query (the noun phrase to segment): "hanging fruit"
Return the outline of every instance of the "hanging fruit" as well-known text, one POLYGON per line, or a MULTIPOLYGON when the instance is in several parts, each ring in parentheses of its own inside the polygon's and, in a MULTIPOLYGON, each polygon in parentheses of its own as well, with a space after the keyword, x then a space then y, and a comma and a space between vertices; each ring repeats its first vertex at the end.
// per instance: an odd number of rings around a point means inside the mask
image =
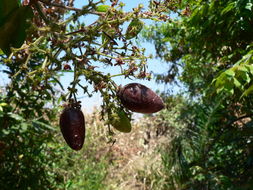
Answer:
POLYGON ((112 115, 113 119, 112 117, 112 123, 111 123, 114 128, 121 132, 127 133, 131 132, 131 124, 129 119, 124 111, 119 111, 113 114, 112 115))
POLYGON ((81 110, 80 111, 80 106, 74 106, 71 104, 64 109, 60 117, 60 126, 62 134, 65 140, 70 147, 75 150, 80 150, 82 147, 84 142, 85 136, 85 121, 84 116, 81 110))
POLYGON ((134 112, 145 113, 145 114, 154 113, 159 111, 164 108, 164 103, 163 101, 157 94, 147 87, 141 84, 137 83, 131 83, 124 86, 125 87, 120 87, 118 92, 118 96, 124 106, 125 107, 130 110, 134 112))

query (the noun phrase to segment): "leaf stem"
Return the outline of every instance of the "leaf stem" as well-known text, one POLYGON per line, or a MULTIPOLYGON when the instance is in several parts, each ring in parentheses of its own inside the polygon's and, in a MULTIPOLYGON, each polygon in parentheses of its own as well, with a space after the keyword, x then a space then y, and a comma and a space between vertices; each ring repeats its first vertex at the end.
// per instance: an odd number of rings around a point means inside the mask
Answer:
POLYGON ((121 76, 125 75, 123 74, 125 73, 121 73, 119 74, 111 75, 110 78, 121 76))
POLYGON ((20 74, 22 70, 27 68, 28 63, 31 57, 31 54, 29 53, 27 58, 25 62, 22 66, 18 71, 18 72, 13 75, 12 78, 14 78, 19 74, 20 74))

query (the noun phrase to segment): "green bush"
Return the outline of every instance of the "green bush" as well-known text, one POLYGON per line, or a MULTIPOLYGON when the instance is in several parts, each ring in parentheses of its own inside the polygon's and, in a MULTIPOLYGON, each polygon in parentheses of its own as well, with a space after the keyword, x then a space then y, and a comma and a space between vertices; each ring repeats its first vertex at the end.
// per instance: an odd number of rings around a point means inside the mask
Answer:
POLYGON ((223 100, 225 98, 217 97, 214 102, 206 104, 205 102, 199 103, 193 101, 190 103, 182 100, 180 105, 176 99, 170 99, 172 107, 169 110, 158 113, 156 121, 160 121, 159 126, 165 126, 169 127, 169 133, 167 133, 168 143, 160 147, 160 151, 162 163, 162 168, 160 173, 155 172, 149 176, 151 181, 155 181, 153 189, 211 189, 215 190, 238 189, 246 190, 252 188, 252 162, 253 158, 251 153, 252 147, 252 122, 249 118, 242 122, 237 119, 228 120, 230 113, 225 109, 227 108, 223 100))
MULTIPOLYGON (((103 189, 103 181, 107 173, 107 169, 108 163, 105 156, 101 156, 100 158, 96 158, 96 149, 99 144, 99 139, 87 133, 86 141, 82 152, 78 152, 74 151, 68 147, 60 133, 60 129, 58 125, 58 117, 60 110, 58 107, 52 108, 41 108, 42 115, 36 119, 31 118, 32 114, 28 117, 25 117, 25 113, 21 109, 14 110, 15 106, 6 103, 6 97, 1 96, 0 103, 0 124, 1 128, 0 133, 0 144, 1 148, 0 155, 0 177, 1 189, 69 189, 103 189), (46 115, 47 111, 51 114, 46 115)), ((28 105, 25 109, 30 109, 28 105)))

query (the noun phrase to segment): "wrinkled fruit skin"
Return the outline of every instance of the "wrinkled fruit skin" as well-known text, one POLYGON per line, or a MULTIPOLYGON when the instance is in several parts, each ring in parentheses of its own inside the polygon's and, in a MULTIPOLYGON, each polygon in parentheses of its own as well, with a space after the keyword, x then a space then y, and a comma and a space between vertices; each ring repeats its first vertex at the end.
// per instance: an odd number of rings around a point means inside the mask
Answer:
POLYGON ((138 83, 131 83, 119 89, 118 94, 119 99, 120 99, 122 104, 128 109, 134 112, 143 113, 148 114, 157 112, 164 108, 164 103, 162 99, 154 92, 150 89, 143 85, 138 83))
POLYGON ((75 150, 80 150, 82 147, 84 142, 85 134, 85 121, 84 116, 80 108, 68 107, 64 109, 60 117, 60 126, 62 134, 65 140, 70 147, 75 150))
POLYGON ((131 132, 131 128, 132 129, 130 121, 126 115, 124 111, 119 111, 119 112, 114 114, 114 117, 112 122, 112 126, 116 129, 121 132, 127 133, 131 132))

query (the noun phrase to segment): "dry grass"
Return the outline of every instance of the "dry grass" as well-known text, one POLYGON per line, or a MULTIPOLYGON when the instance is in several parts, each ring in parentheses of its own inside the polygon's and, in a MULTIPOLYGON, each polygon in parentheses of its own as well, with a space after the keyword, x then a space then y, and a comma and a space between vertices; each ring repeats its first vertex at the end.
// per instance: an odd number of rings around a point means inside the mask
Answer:
POLYGON ((99 158, 106 155, 108 158, 110 164, 107 177, 105 180, 105 186, 111 190, 146 190, 153 189, 153 184, 157 182, 151 177, 155 170, 158 174, 161 170, 161 158, 158 149, 163 143, 168 143, 168 137, 166 137, 166 131, 160 126, 154 123, 154 118, 140 118, 136 121, 132 122, 133 128, 130 133, 121 133, 115 130, 114 129, 115 135, 111 138, 116 140, 114 144, 112 142, 108 143, 108 141, 111 137, 108 136, 108 129, 101 120, 97 112, 95 112, 87 117, 86 118, 87 128, 96 139, 94 142, 100 142, 99 146, 97 145, 96 157, 99 158))

